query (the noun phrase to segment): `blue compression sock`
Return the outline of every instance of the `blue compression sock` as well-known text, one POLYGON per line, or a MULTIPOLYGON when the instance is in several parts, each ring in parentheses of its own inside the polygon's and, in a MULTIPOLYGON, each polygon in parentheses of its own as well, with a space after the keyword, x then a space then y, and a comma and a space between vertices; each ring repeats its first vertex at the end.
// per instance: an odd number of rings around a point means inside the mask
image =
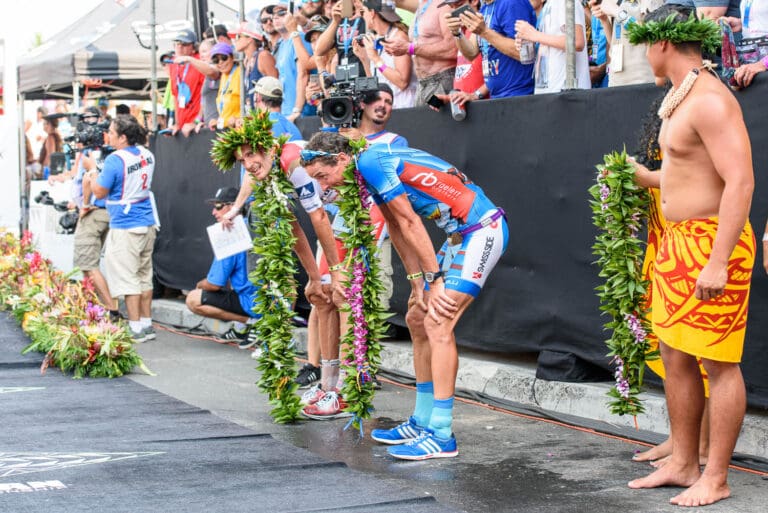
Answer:
POLYGON ((446 439, 451 437, 452 433, 452 413, 454 401, 454 396, 447 399, 435 399, 428 427, 433 430, 438 437, 446 439))
POLYGON ((434 396, 433 391, 433 382, 416 383, 416 401, 413 415, 418 425, 424 427, 429 423, 430 417, 433 407, 434 396))

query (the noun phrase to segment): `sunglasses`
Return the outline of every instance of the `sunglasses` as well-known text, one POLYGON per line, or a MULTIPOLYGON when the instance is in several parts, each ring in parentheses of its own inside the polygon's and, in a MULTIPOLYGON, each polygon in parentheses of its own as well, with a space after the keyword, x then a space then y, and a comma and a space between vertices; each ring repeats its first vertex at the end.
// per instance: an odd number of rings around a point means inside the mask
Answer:
POLYGON ((288 11, 286 10, 282 10, 280 11, 273 11, 273 18, 278 17, 282 17, 286 15, 287 15, 288 11))
POLYGON ((273 18, 271 17, 263 17, 265 18, 261 18, 260 21, 263 25, 264 24, 268 22, 271 22, 273 18))
POLYGON ((229 203, 224 203, 218 202, 213 205, 214 210, 219 211, 231 204, 229 203))
POLYGON ((332 153, 324 151, 314 150, 309 150, 305 149, 300 151, 300 156, 302 161, 307 164, 318 158, 325 157, 336 157, 340 155, 339 153, 332 153))
POLYGON ((215 65, 215 64, 219 64, 221 62, 225 62, 229 60, 229 56, 227 55, 217 55, 211 58, 211 62, 215 65))

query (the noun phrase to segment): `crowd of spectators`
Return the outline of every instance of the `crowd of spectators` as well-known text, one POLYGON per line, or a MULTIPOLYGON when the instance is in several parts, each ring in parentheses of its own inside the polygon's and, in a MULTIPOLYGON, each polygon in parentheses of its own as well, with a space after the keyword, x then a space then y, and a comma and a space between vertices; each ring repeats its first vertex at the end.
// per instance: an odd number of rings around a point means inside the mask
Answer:
MULTIPOLYGON (((282 114, 291 121, 316 114, 334 81, 356 76, 374 77, 393 88, 395 109, 429 105, 429 99, 459 103, 522 95, 559 92, 569 87, 593 88, 654 82, 642 48, 628 43, 625 27, 630 21, 642 21, 646 14, 662 4, 665 0, 584 0, 576 4, 574 20, 576 61, 575 84, 566 85, 566 0, 352 0, 352 12, 343 12, 343 0, 303 0, 290 12, 288 0, 280 0, 252 13, 233 31, 221 24, 208 29, 200 42, 192 30, 180 31, 172 51, 163 55, 162 62, 168 66, 172 134, 236 126, 244 112, 255 106, 254 87, 259 78, 270 76, 282 82, 282 114)), ((768 45, 762 40, 768 32, 768 9, 761 2, 730 0, 670 0, 695 5, 702 16, 726 20, 736 35, 744 65, 735 75, 738 86, 747 86, 755 75, 767 69, 762 59, 768 51, 768 45)))

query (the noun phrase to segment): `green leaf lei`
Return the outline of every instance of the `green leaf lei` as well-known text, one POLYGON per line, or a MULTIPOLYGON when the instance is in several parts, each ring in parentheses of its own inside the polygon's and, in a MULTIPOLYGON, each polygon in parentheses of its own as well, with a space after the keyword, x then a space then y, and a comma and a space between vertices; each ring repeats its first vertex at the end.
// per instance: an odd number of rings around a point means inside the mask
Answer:
POLYGON ((675 21, 676 15, 672 13, 662 21, 647 21, 643 23, 630 22, 627 27, 628 38, 631 44, 635 45, 644 43, 653 44, 660 41, 668 41, 674 44, 700 42, 704 52, 715 53, 721 45, 721 32, 719 26, 713 21, 709 19, 700 19, 692 12, 688 20, 684 22, 675 21))
POLYGON ((261 316, 255 326, 263 349, 256 368, 262 373, 257 385, 266 393, 273 408, 270 413, 277 423, 287 423, 297 420, 301 407, 300 399, 295 393, 298 386, 294 381, 297 373, 293 338, 292 315, 292 300, 296 294, 297 283, 294 277, 298 265, 293 250, 296 239, 293 234, 293 223, 296 218, 290 207, 289 198, 294 188, 280 166, 280 154, 288 136, 275 139, 271 131, 272 124, 267 111, 255 111, 245 119, 242 127, 224 132, 215 140, 211 153, 212 159, 223 172, 234 166, 240 146, 249 145, 256 151, 267 153, 274 148, 271 171, 265 179, 254 183, 251 212, 255 220, 253 227, 254 233, 253 252, 261 256, 249 279, 258 287, 253 311, 261 316))
POLYGON ((379 263, 376 255, 377 247, 368 207, 371 199, 356 165, 356 157, 367 145, 366 139, 350 141, 354 157, 344 172, 344 184, 338 187, 339 197, 337 201, 339 213, 349 228, 341 237, 347 252, 347 260, 345 264, 345 273, 348 279, 347 294, 348 304, 343 308, 350 313, 349 328, 342 341, 347 348, 343 364, 346 376, 341 392, 348 405, 346 411, 352 412, 353 416, 347 426, 354 425, 363 437, 362 420, 370 417, 373 406, 374 390, 372 378, 379 368, 381 347, 380 343, 385 331, 384 320, 390 315, 383 310, 379 297, 383 287, 379 278, 379 263))
POLYGON ((597 182, 589 190, 593 199, 590 203, 593 213, 593 222, 600 231, 592 248, 600 268, 599 276, 606 281, 596 288, 601 304, 600 309, 611 317, 610 321, 604 324, 605 329, 612 332, 610 339, 606 341, 615 371, 616 384, 609 392, 609 408, 612 413, 636 415, 644 411, 639 396, 642 386, 646 359, 654 358, 657 354, 649 354, 649 344, 645 336, 650 330, 646 315, 645 296, 649 283, 641 276, 644 253, 643 243, 638 237, 642 221, 647 211, 649 199, 647 192, 635 184, 635 167, 628 162, 626 151, 619 153, 615 152, 604 157, 604 164, 598 166, 597 182))

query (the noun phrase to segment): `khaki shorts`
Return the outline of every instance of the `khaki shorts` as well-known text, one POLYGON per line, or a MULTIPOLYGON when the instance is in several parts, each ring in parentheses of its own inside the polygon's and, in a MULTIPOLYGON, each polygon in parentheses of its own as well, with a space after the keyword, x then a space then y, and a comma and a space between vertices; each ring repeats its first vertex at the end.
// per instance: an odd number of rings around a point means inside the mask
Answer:
POLYGON ((114 297, 130 295, 138 295, 145 291, 153 289, 152 279, 153 275, 152 256, 156 233, 156 229, 152 226, 128 229, 110 229, 106 242, 105 255, 105 267, 109 289, 114 297))
POLYGON ((109 225, 110 219, 106 209, 102 208, 98 208, 93 210, 84 217, 79 219, 74 235, 74 249, 73 262, 74 266, 79 268, 83 271, 90 271, 99 268, 101 254, 109 229, 109 225))

